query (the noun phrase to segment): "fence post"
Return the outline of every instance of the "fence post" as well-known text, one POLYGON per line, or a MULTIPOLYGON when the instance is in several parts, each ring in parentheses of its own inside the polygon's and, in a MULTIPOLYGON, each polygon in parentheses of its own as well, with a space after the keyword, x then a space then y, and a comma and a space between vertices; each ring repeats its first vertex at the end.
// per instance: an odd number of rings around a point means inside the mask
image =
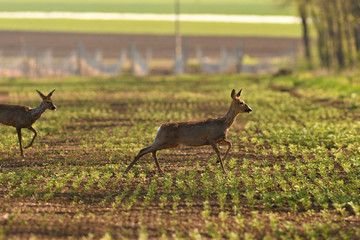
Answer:
POLYGON ((27 46, 25 42, 23 42, 22 51, 22 70, 23 74, 27 79, 29 76, 29 66, 28 51, 27 46))
POLYGON ((131 64, 130 69, 131 73, 135 74, 135 44, 133 40, 131 40, 130 45, 130 54, 131 64))
POLYGON ((236 50, 236 71, 237 73, 241 73, 242 69, 243 57, 244 56, 243 51, 243 47, 241 42, 236 50))
POLYGON ((149 71, 149 64, 151 56, 151 50, 147 49, 146 53, 145 60, 142 59, 140 55, 137 51, 135 45, 135 44, 132 40, 130 44, 130 48, 131 54, 130 52, 131 58, 131 72, 135 75, 140 76, 144 76, 148 75, 149 71))
POLYGON ((3 61, 3 57, 2 50, 0 50, 0 77, 3 77, 4 65, 3 61))
POLYGON ((186 64, 188 56, 188 49, 186 45, 182 50, 181 55, 177 54, 175 54, 174 63, 174 71, 176 75, 183 74, 185 73, 186 64))
POLYGON ((83 47, 81 42, 78 42, 77 49, 76 53, 77 53, 76 61, 77 65, 76 70, 76 75, 81 76, 82 72, 82 62, 81 64, 82 57, 82 53, 83 47))

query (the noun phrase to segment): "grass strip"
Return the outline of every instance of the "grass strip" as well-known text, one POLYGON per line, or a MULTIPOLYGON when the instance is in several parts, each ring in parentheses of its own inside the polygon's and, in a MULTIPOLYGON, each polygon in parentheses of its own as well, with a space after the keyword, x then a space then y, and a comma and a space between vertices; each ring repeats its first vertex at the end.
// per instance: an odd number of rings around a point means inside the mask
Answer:
MULTIPOLYGON (((57 19, 46 20, 40 19, 1 19, 0 24, 0 30, 29 31, 41 31, 64 32, 98 33, 131 34, 174 34, 174 22, 144 21, 113 21, 91 20, 79 20, 57 19)), ((208 35, 231 36, 249 36, 284 37, 301 37, 301 26, 297 24, 260 24, 238 23, 215 23, 193 22, 183 22, 180 27, 182 35, 208 35)))

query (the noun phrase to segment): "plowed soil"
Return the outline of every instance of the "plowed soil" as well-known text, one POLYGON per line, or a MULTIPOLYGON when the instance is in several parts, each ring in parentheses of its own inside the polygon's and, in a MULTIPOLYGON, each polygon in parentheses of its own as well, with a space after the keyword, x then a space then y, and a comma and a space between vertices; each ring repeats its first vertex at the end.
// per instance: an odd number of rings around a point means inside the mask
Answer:
MULTIPOLYGON (((0 49, 4 56, 15 56, 20 54, 21 50, 25 47, 30 51, 37 52, 52 49, 54 57, 62 57, 66 56, 77 47, 80 41, 88 51, 93 52, 97 50, 101 50, 104 58, 117 58, 122 50, 126 49, 129 52, 131 40, 135 42, 137 49, 143 54, 147 49, 151 50, 152 58, 163 58, 161 59, 173 58, 174 54, 174 36, 168 35, 145 35, 123 34, 100 34, 68 33, 42 32, 6 31, 0 31, 0 49)), ((301 40, 297 38, 248 37, 214 36, 184 36, 182 39, 183 45, 188 47, 189 51, 189 57, 192 58, 196 57, 196 48, 200 47, 206 56, 212 57, 216 57, 220 56, 222 47, 230 50, 242 43, 244 53, 252 57, 267 57, 280 54, 289 49, 296 47, 297 49, 301 48, 301 40)))

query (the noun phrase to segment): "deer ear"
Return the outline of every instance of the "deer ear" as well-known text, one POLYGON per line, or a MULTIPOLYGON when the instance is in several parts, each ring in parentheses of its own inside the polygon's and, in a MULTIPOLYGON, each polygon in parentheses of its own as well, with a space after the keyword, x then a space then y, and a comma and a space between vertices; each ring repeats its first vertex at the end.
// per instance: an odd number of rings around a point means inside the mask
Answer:
POLYGON ((50 92, 50 93, 46 96, 50 98, 55 90, 54 88, 54 90, 50 92))
POLYGON ((231 98, 234 98, 236 93, 234 88, 231 93, 231 98))
POLYGON ((237 94, 237 95, 235 96, 240 97, 240 96, 242 92, 242 88, 237 94))
POLYGON ((41 91, 36 90, 39 95, 42 99, 45 99, 47 97, 45 95, 40 92, 41 91))

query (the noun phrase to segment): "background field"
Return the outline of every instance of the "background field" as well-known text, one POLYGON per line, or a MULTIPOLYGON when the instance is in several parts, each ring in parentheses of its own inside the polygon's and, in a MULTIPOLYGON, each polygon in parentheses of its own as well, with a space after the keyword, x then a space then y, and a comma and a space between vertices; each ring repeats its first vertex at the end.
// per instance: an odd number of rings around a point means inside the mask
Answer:
MULTIPOLYGON (((24 19, 1 19, 0 24, 0 29, 4 30, 25 31, 34 31, 77 32, 100 33, 163 34, 174 34, 174 22, 147 21, 114 21, 92 20, 88 21, 80 20, 66 20, 62 19, 56 20, 24 19)), ((99 0, 87 1, 80 0, 74 1, 39 1, 15 0, 13 1, 0 1, 0 7, 1 11, 51 11, 87 12, 152 13, 174 13, 174 2, 165 0, 149 1, 142 0, 134 1, 116 1, 112 0, 100 1, 99 0)), ((187 0, 181 2, 181 13, 197 13, 257 15, 286 15, 291 16, 296 15, 295 7, 290 4, 285 4, 279 0, 258 0, 252 1, 248 0, 238 1, 233 0, 217 1, 212 1, 187 0)), ((300 25, 296 24, 253 24, 231 23, 218 23, 210 22, 206 23, 186 22, 182 22, 180 29, 182 35, 217 35, 240 36, 259 36, 282 37, 299 37, 301 33, 300 25)))
MULTIPOLYGON (((1 11, 59 11, 82 12, 114 12, 153 13, 174 13, 174 1, 170 0, 135 0, 131 1, 127 0, 55 0, 48 0, 19 0, 7 1, 2 0, 0 3, 0 7, 1 11)), ((284 1, 280 0, 243 0, 239 1, 235 0, 225 0, 220 2, 215 0, 181 0, 181 13, 203 13, 226 14, 244 14, 267 15, 293 15, 296 13, 294 5, 284 4, 284 1)))
MULTIPOLYGON (((25 238, 101 238, 110 239, 131 238, 189 238, 193 239, 208 238, 256 238, 355 239, 360 237, 360 158, 360 114, 359 101, 360 79, 356 77, 320 77, 307 75, 281 77, 236 75, 163 77, 134 78, 126 75, 114 78, 80 78, 35 80, 23 79, 1 79, 1 102, 36 106, 40 100, 34 89, 38 89, 46 93, 56 88, 53 99, 58 108, 57 112, 48 112, 34 125, 40 132, 33 148, 25 150, 26 159, 19 158, 16 130, 5 126, 0 128, 0 239, 25 238), (229 172, 224 176, 210 147, 189 148, 183 147, 159 152, 159 161, 167 175, 159 176, 150 154, 144 156, 128 174, 124 176, 124 169, 138 151, 152 142, 158 126, 165 121, 197 120, 221 116, 226 112, 230 102, 230 93, 233 88, 244 89, 242 98, 254 109, 252 114, 239 116, 229 133, 233 148, 225 165, 229 172)), ((23 130, 26 144, 32 136, 28 131, 23 130)))
MULTIPOLYGON (((46 32, 67 32, 90 33, 102 33, 125 34, 145 34, 170 35, 174 33, 174 23, 170 22, 146 21, 107 21, 91 20, 87 21, 81 20, 48 19, 50 20, 34 19, 2 19, 0 22, 0 29, 5 30, 39 31, 46 32)), ((184 35, 197 35, 202 36, 206 35, 221 36, 256 36, 279 37, 301 37, 301 26, 297 24, 257 24, 235 23, 215 23, 183 22, 181 25, 181 33, 184 35)))

